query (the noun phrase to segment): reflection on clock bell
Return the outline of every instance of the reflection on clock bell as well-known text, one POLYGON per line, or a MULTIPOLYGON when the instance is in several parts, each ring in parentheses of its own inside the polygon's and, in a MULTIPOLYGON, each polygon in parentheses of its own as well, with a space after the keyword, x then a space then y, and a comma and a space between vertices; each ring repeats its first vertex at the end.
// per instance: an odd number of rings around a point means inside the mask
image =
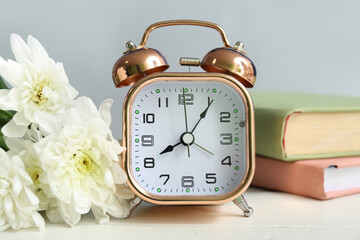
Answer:
POLYGON ((242 49, 243 45, 241 42, 237 42, 234 47, 227 47, 217 48, 212 50, 205 55, 200 65, 206 72, 218 72, 231 75, 239 81, 246 87, 253 87, 256 79, 256 69, 252 61, 247 57, 245 52, 242 49))
POLYGON ((125 55, 118 59, 113 68, 113 79, 116 87, 122 87, 130 85, 141 79, 143 77, 152 73, 165 71, 169 66, 166 60, 160 52, 154 49, 150 48, 136 48, 132 42, 128 42, 127 45, 128 50, 125 55))

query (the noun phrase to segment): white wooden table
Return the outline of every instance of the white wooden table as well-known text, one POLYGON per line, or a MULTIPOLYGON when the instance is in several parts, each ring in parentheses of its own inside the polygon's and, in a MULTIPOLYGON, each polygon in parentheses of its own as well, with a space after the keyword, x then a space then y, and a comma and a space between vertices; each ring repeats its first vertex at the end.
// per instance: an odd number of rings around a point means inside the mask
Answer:
POLYGON ((254 214, 249 218, 243 217, 241 210, 231 203, 217 206, 157 206, 143 203, 136 209, 131 217, 127 219, 112 219, 111 223, 106 225, 96 225, 91 214, 85 215, 77 226, 70 228, 65 225, 55 225, 47 223, 45 231, 40 232, 35 229, 28 229, 17 231, 7 231, 0 234, 0 240, 23 239, 39 240, 41 239, 54 240, 58 239, 65 240, 79 239, 83 240, 100 239, 106 240, 111 239, 142 239, 146 240, 157 239, 207 239, 308 239, 338 239, 336 240, 360 239, 360 194, 326 201, 321 201, 289 194, 269 191, 251 187, 245 194, 246 200, 254 210, 254 214))

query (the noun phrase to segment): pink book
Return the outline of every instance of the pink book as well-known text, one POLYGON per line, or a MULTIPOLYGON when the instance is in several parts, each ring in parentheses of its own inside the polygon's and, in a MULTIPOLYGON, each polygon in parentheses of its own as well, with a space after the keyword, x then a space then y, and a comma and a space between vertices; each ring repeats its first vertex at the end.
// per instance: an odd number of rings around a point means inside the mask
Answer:
POLYGON ((320 199, 330 199, 357 193, 360 193, 360 156, 354 157, 339 158, 304 160, 293 162, 288 162, 256 155, 256 167, 252 185, 256 186, 290 193, 320 199))

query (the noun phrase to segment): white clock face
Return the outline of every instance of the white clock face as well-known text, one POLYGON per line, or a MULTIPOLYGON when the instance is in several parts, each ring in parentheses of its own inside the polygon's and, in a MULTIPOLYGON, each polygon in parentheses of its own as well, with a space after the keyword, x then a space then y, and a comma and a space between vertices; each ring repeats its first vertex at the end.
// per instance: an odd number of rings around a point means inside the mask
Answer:
POLYGON ((231 86, 221 81, 157 81, 149 84, 142 88, 133 99, 130 111, 131 128, 130 137, 130 153, 129 168, 135 185, 141 188, 148 195, 163 197, 175 196, 190 197, 225 195, 235 190, 243 181, 248 167, 246 146, 247 133, 245 104, 239 93, 231 86))

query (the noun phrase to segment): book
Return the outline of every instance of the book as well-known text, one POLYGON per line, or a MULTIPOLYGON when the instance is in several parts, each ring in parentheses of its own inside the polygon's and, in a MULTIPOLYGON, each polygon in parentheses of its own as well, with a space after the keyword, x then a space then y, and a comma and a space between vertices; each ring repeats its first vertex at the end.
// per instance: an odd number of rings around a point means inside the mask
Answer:
POLYGON ((267 92, 269 93, 252 92, 255 110, 255 116, 256 152, 257 154, 287 161, 292 161, 306 159, 351 156, 360 155, 360 98, 356 97, 336 96, 313 94, 287 93, 267 92))
POLYGON ((360 156, 354 157, 339 158, 319 159, 288 162, 256 155, 256 167, 252 185, 260 187, 309 197, 319 199, 330 199, 357 193, 360 193, 360 156))

